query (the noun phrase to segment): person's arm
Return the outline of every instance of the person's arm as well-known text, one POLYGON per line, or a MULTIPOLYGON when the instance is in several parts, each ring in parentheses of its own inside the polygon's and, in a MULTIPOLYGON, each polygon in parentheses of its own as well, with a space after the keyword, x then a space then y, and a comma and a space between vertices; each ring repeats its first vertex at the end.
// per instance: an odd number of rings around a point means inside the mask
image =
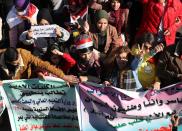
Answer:
POLYGON ((76 64, 75 58, 74 60, 69 54, 65 53, 63 53, 62 57, 66 62, 62 68, 62 69, 66 71, 66 72, 76 64))
POLYGON ((6 48, 4 49, 0 49, 0 54, 4 52, 5 50, 6 52, 6 48))
POLYGON ((87 75, 89 76, 80 76, 79 78, 81 83, 82 82, 89 82, 100 83, 101 81, 98 77, 87 75))
POLYGON ((174 113, 171 117, 171 120, 173 127, 177 127, 179 125, 179 121, 180 117, 179 116, 175 116, 175 115, 174 113), (176 118, 175 119, 175 117, 176 117, 176 118))
POLYGON ((32 64, 36 67, 44 69, 52 73, 53 74, 54 74, 60 78, 70 83, 78 83, 79 80, 78 80, 76 76, 70 75, 65 75, 62 70, 57 68, 49 63, 50 62, 44 61, 42 60, 37 57, 36 57, 29 52, 29 51, 22 49, 20 49, 21 54, 25 55, 24 58, 26 58, 27 63, 32 64))
POLYGON ((70 37, 70 33, 66 30, 63 28, 59 26, 55 29, 55 32, 57 36, 59 42, 64 42, 68 41, 68 40, 70 37))
POLYGON ((32 31, 31 30, 29 31, 25 31, 20 35, 19 39, 23 44, 27 45, 31 45, 35 43, 35 39, 33 38, 32 37, 32 31))

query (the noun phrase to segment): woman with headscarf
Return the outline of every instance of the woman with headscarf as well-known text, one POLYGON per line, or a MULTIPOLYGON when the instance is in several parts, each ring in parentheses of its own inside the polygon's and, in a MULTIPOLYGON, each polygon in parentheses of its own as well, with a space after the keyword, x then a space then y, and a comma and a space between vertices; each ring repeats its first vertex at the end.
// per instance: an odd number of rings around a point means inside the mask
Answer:
MULTIPOLYGON (((47 48, 53 44, 56 44, 57 46, 61 45, 58 43, 63 42, 64 42, 68 40, 70 35, 69 34, 65 29, 61 28, 58 26, 55 30, 57 37, 45 38, 43 37, 33 38, 33 34, 32 30, 29 30, 22 33, 20 37, 20 41, 21 41, 26 45, 32 45, 33 47, 33 54, 40 57, 40 58, 44 56, 47 51, 47 48)), ((40 10, 37 16, 37 21, 39 25, 49 25, 53 24, 52 16, 47 8, 44 8, 40 10)))
POLYGON ((121 40, 119 44, 118 39, 119 39, 118 34, 116 28, 108 24, 108 15, 106 11, 104 10, 100 10, 96 12, 95 16, 96 26, 97 26, 96 30, 88 32, 90 31, 88 30, 93 28, 91 26, 90 28, 87 22, 84 25, 84 29, 86 34, 87 33, 90 35, 94 42, 94 48, 95 48, 102 53, 106 54, 110 53, 110 52, 113 48, 118 47, 123 44, 121 40))

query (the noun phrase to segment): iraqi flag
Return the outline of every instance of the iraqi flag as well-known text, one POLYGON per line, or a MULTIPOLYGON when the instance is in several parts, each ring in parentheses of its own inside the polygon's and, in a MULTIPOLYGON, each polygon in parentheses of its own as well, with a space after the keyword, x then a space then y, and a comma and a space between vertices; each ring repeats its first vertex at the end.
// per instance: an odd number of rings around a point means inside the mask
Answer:
MULTIPOLYGON (((16 8, 15 7, 14 5, 9 12, 7 16, 6 20, 10 28, 10 29, 14 27, 24 21, 18 17, 16 8)), ((22 16, 24 15, 25 16, 35 19, 37 18, 38 11, 39 11, 37 7, 34 5, 30 3, 29 6, 21 13, 24 13, 22 16)))
POLYGON ((85 20, 86 21, 87 21, 88 13, 88 6, 84 7, 86 8, 81 9, 78 13, 74 15, 70 15, 71 24, 72 23, 77 23, 81 25, 82 26, 85 20))

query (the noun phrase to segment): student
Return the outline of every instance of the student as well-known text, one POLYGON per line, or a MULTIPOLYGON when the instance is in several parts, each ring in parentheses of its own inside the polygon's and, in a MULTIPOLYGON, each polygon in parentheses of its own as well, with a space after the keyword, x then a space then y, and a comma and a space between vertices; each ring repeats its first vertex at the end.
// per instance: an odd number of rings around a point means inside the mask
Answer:
POLYGON ((139 83, 137 77, 135 77, 134 72, 138 65, 140 61, 138 58, 132 55, 130 49, 126 46, 122 46, 112 51, 112 53, 106 57, 103 63, 102 78, 103 83, 107 86, 111 86, 110 85, 120 88, 128 90, 134 90, 137 88, 142 88, 137 84, 139 83))
POLYGON ((71 75, 65 75, 62 70, 55 67, 48 62, 43 61, 38 58, 34 56, 28 51, 24 49, 18 48, 20 49, 16 49, 11 47, 9 48, 0 50, 0 80, 5 80, 24 79, 29 79, 31 76, 32 71, 31 66, 33 65, 37 68, 41 68, 45 69, 50 72, 54 74, 67 82, 73 83, 77 83, 78 81, 78 80, 75 76, 71 75))
POLYGON ((163 49, 164 48, 162 43, 155 46, 155 38, 153 34, 148 32, 149 33, 144 33, 137 41, 135 45, 133 46, 132 51, 133 55, 140 57, 141 61, 137 69, 138 78, 140 82, 141 83, 144 90, 149 89, 160 89, 160 81, 158 77, 157 76, 157 59, 153 56, 156 55, 159 51, 160 53, 163 49))
MULTIPOLYGON (((76 61, 67 53, 65 53, 61 52, 58 46, 52 45, 48 51, 45 57, 46 57, 46 61, 47 60, 53 65, 62 70, 64 70, 62 71, 66 74, 68 74, 69 70, 76 64, 76 61)), ((58 77, 53 74, 43 69, 39 69, 38 72, 38 76, 42 78, 44 78, 44 76, 49 76, 58 77)))
MULTIPOLYGON (((58 25, 56 29, 55 28, 56 37, 46 38, 43 37, 33 38, 33 33, 31 29, 23 32, 20 36, 20 41, 23 42, 24 45, 27 46, 26 49, 31 50, 34 55, 39 57, 42 58, 46 54, 47 50, 47 48, 51 46, 52 45, 61 46, 61 43, 66 41, 68 40, 70 36, 69 32, 62 28, 62 30, 58 25)), ((48 9, 46 8, 44 8, 40 10, 37 16, 37 20, 38 24, 43 26, 45 25, 49 25, 54 24, 52 17, 48 9)))
POLYGON ((99 81, 100 83, 100 77, 101 63, 101 59, 100 52, 99 52, 93 48, 93 42, 91 38, 87 34, 83 34, 79 36, 76 38, 75 43, 76 48, 74 53, 73 55, 76 61, 76 65, 71 69, 70 73, 74 73, 73 74, 78 76, 79 77, 81 82, 89 81, 98 83, 99 81))
POLYGON ((91 29, 90 31, 88 30, 93 28, 91 26, 90 28, 87 22, 84 25, 85 34, 86 33, 90 35, 90 36, 93 40, 94 44, 94 48, 98 50, 100 52, 105 54, 109 54, 111 51, 113 49, 122 45, 122 43, 117 43, 118 35, 117 31, 115 27, 108 24, 108 17, 109 19, 107 12, 104 10, 100 10, 96 11, 95 17, 97 29, 93 31, 91 29))

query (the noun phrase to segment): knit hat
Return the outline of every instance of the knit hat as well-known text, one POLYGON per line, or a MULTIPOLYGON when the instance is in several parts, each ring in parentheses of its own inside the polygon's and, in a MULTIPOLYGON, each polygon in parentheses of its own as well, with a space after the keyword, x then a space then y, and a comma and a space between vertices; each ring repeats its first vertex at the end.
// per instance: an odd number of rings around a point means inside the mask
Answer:
POLYGON ((37 21, 39 24, 41 20, 44 19, 48 21, 50 23, 48 24, 53 24, 53 20, 51 15, 49 9, 45 8, 41 8, 43 9, 39 10, 37 17, 37 21))
POLYGON ((107 12, 104 10, 98 10, 97 12, 96 10, 95 19, 97 23, 100 19, 105 18, 107 21, 109 17, 107 12))
POLYGON ((75 41, 76 47, 77 50, 82 53, 85 53, 93 50, 93 42, 91 38, 86 34, 82 34, 78 36, 75 41))
POLYGON ((19 11, 24 11, 28 6, 30 2, 30 0, 14 0, 14 4, 16 9, 19 11))

